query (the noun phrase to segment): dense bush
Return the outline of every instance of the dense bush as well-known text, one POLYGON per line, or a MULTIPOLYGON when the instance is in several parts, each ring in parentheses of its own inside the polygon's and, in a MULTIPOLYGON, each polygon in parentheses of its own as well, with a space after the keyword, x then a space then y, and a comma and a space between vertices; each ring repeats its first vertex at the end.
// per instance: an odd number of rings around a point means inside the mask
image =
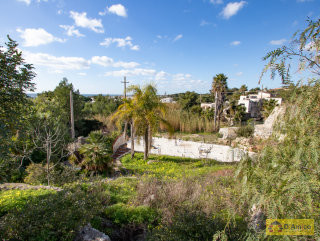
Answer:
MULTIPOLYGON (((50 170, 50 180, 51 184, 57 186, 61 186, 67 183, 71 183, 79 179, 78 175, 79 171, 74 168, 75 167, 60 164, 54 167, 50 170)), ((47 184, 47 172, 46 167, 41 164, 37 164, 31 163, 26 169, 27 176, 25 177, 24 181, 29 184, 36 185, 43 185, 47 184)))
POLYGON ((116 224, 120 224, 124 225, 126 224, 145 225, 150 224, 148 225, 154 224, 157 220, 158 216, 156 211, 147 206, 130 206, 125 204, 119 203, 106 208, 105 213, 106 217, 111 220, 116 224))
POLYGON ((36 198, 29 202, 21 209, 13 209, 0 219, 0 239, 25 240, 73 240, 74 237, 79 227, 84 226, 103 209, 103 207, 107 202, 107 197, 103 195, 103 191, 99 187, 89 186, 75 186, 56 193, 49 193, 36 198))
POLYGON ((97 172, 102 171, 109 170, 112 163, 112 159, 111 156, 113 152, 112 146, 115 139, 115 135, 111 135, 107 136, 100 131, 94 131, 89 134, 89 136, 87 140, 87 144, 82 145, 79 150, 79 152, 83 157, 80 164, 84 168, 89 171, 97 172))
POLYGON ((242 126, 237 129, 236 133, 238 137, 245 137, 247 138, 252 136, 254 132, 254 127, 251 125, 245 125, 247 126, 242 126))
POLYGON ((33 199, 42 196, 53 193, 57 192, 56 191, 43 189, 37 190, 33 190, 29 189, 31 190, 12 190, 4 191, 0 192, 0 217, 12 210, 22 210, 28 202, 32 202, 33 199))
POLYGON ((315 239, 320 239, 319 227, 320 223, 319 211, 320 203, 320 168, 319 164, 320 160, 320 82, 319 80, 307 86, 295 87, 291 90, 291 98, 287 105, 286 112, 283 118, 276 127, 276 132, 273 137, 268 141, 266 146, 256 161, 246 159, 241 162, 237 172, 242 184, 243 203, 248 203, 250 207, 255 204, 257 208, 261 209, 269 218, 311 218, 315 220, 315 230, 316 234, 315 239))

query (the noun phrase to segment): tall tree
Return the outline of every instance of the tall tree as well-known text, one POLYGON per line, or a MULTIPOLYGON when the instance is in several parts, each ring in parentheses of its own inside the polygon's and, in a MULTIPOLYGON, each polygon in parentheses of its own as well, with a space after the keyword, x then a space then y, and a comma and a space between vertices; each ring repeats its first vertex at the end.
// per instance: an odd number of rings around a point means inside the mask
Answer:
POLYGON ((9 143, 12 135, 16 135, 18 131, 22 129, 25 115, 30 104, 30 102, 26 94, 27 91, 34 91, 34 84, 32 81, 36 75, 33 70, 33 66, 25 62, 22 56, 22 52, 18 50, 18 43, 8 36, 8 41, 6 44, 6 49, 0 46, 0 123, 0 157, 7 152, 9 143))
POLYGON ((215 97, 215 110, 214 123, 214 127, 215 131, 218 131, 220 127, 221 115, 223 111, 223 104, 225 99, 225 95, 228 88, 227 85, 227 81, 228 77, 223 74, 217 74, 213 79, 212 87, 211 92, 215 97))
POLYGON ((137 115, 139 115, 139 113, 137 113, 137 109, 134 107, 136 107, 131 99, 124 99, 124 103, 118 107, 117 111, 113 114, 112 119, 113 121, 114 119, 117 123, 119 127, 120 126, 124 123, 130 123, 131 129, 131 157, 133 158, 135 153, 134 148, 135 129, 134 125, 134 121, 137 115))
MULTIPOLYGON (((160 123, 162 123, 167 126, 169 133, 173 133, 173 129, 170 125, 164 118, 166 110, 166 105, 162 103, 157 95, 157 90, 153 85, 149 84, 142 88, 139 86, 135 85, 128 87, 128 92, 132 92, 133 96, 131 100, 126 102, 118 108, 118 110, 115 114, 115 118, 120 117, 123 121, 130 120, 134 129, 131 133, 136 133, 137 137, 142 137, 144 140, 144 159, 147 159, 150 150, 152 139, 152 133, 157 132, 159 127, 160 123)), ((130 139, 133 141, 133 138, 130 139)))
POLYGON ((73 85, 68 82, 67 78, 63 78, 63 79, 59 84, 54 90, 55 91, 50 91, 39 94, 35 101, 37 107, 37 111, 40 116, 53 119, 57 121, 61 122, 61 124, 70 129, 71 124, 70 111, 70 91, 74 92, 73 93, 74 114, 76 129, 79 129, 79 125, 81 125, 81 120, 84 116, 83 111, 85 100, 83 96, 82 97, 77 89, 75 92, 73 85))

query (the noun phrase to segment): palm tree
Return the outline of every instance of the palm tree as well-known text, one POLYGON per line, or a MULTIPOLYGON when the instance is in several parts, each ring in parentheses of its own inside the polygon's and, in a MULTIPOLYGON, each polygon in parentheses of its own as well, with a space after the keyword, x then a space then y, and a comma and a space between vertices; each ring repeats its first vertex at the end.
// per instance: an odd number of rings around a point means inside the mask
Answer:
POLYGON ((134 120, 137 113, 135 106, 136 107, 132 99, 124 99, 124 103, 118 107, 117 111, 116 111, 112 117, 112 120, 115 120, 119 126, 121 126, 123 122, 128 123, 130 123, 131 129, 131 157, 134 158, 135 151, 134 150, 134 141, 135 135, 134 120))
POLYGON ((159 127, 160 123, 166 125, 169 132, 171 135, 173 133, 173 129, 167 121, 163 118, 166 112, 166 105, 162 103, 157 95, 156 87, 150 84, 142 87, 135 85, 128 87, 128 92, 132 92, 133 96, 130 101, 126 101, 123 105, 119 107, 117 112, 115 113, 114 118, 117 118, 122 121, 129 120, 134 131, 131 131, 131 139, 132 147, 134 143, 133 133, 140 137, 144 138, 144 159, 147 160, 149 152, 151 148, 152 138, 152 133, 157 132, 159 127))
POLYGON ((102 171, 104 170, 106 166, 110 165, 110 164, 112 160, 111 156, 112 154, 112 143, 110 138, 104 137, 102 133, 99 131, 94 131, 89 134, 89 138, 87 140, 87 144, 81 146, 79 150, 80 154, 83 155, 83 159, 81 163, 81 165, 85 167, 88 170, 96 172, 98 171, 102 171))
POLYGON ((214 125, 214 130, 219 130, 220 126, 221 117, 223 104, 225 96, 225 93, 228 87, 227 86, 227 81, 228 77, 223 74, 217 74, 213 79, 211 93, 215 94, 215 106, 214 125), (218 121, 218 126, 217 124, 218 121))

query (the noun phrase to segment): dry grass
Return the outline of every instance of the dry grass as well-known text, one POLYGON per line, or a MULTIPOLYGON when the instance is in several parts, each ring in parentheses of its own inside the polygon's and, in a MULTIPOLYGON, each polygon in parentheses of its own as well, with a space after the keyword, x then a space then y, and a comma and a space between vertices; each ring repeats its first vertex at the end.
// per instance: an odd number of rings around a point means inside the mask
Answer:
POLYGON ((165 222, 171 222, 177 211, 184 207, 192 207, 192 209, 200 211, 209 216, 212 215, 224 217, 231 215, 231 213, 239 213, 239 208, 236 203, 239 196, 238 188, 234 188, 235 184, 233 178, 233 170, 222 170, 206 176, 200 179, 188 178, 182 180, 165 182, 155 179, 147 179, 140 182, 137 188, 137 196, 135 201, 137 205, 146 205, 161 210, 164 223, 165 222))

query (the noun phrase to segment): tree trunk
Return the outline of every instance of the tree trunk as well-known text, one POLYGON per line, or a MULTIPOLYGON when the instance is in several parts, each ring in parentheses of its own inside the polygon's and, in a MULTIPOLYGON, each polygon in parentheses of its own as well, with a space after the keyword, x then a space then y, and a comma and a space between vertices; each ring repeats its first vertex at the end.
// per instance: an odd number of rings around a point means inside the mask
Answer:
POLYGON ((150 128, 146 127, 144 135, 144 143, 145 147, 144 154, 144 160, 147 160, 148 158, 148 147, 149 143, 148 139, 149 135, 148 134, 148 129, 150 128))
POLYGON ((135 152, 134 149, 134 135, 135 137, 134 133, 135 129, 134 131, 134 123, 132 120, 131 125, 131 157, 133 160, 135 152))
POLYGON ((127 140, 127 134, 128 124, 129 123, 125 122, 124 130, 125 140, 127 140))
POLYGON ((148 142, 149 140, 148 145, 148 149, 150 152, 152 145, 152 131, 150 125, 148 127, 148 142))
POLYGON ((218 106, 218 94, 216 90, 215 95, 215 105, 214 120, 214 131, 216 131, 217 127, 217 120, 218 106))

